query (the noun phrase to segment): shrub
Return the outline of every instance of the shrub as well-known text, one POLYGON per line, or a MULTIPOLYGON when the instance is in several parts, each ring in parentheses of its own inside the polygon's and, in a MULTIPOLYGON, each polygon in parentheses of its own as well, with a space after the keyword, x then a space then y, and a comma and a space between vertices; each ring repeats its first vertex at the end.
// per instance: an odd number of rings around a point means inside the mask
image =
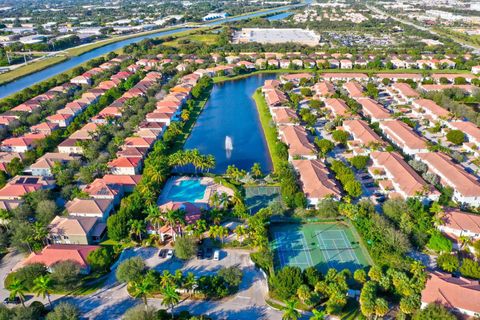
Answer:
POLYGON ((437 259, 437 264, 439 268, 445 271, 449 272, 453 272, 457 270, 459 266, 459 261, 457 257, 456 256, 449 253, 446 253, 439 255, 437 259))
POLYGON ((80 283, 80 279, 81 269, 79 264, 70 260, 62 261, 57 263, 51 267, 52 270, 51 277, 56 287, 62 290, 70 290, 77 287, 80 283))
POLYGON ((456 145, 461 145, 465 140, 465 134, 460 130, 450 130, 447 134, 446 136, 447 140, 451 142, 456 145))
POLYGON ((452 242, 438 231, 434 231, 430 239, 427 244, 427 247, 432 250, 438 252, 451 252, 452 250, 452 242))
POLYGON ((76 306, 70 303, 64 302, 60 302, 59 304, 55 306, 54 310, 49 313, 46 318, 46 320, 78 320, 79 318, 79 312, 76 306))
POLYGON ((477 262, 471 259, 466 258, 462 260, 462 264, 459 269, 460 273, 465 277, 477 279, 480 279, 480 264, 477 262))
POLYGON ((105 272, 108 271, 113 261, 113 253, 111 249, 105 247, 101 247, 89 253, 88 257, 87 255, 87 260, 89 264, 93 270, 105 272))
POLYGON ((277 272, 271 279, 271 285, 273 293, 281 300, 288 300, 296 296, 298 288, 303 284, 303 277, 301 269, 297 267, 293 267, 287 266, 277 272))
POLYGON ((438 320, 456 320, 457 318, 446 309, 443 305, 436 303, 432 303, 430 304, 429 304, 424 308, 418 311, 413 315, 412 319, 415 320, 429 320, 433 319, 438 320))
POLYGON ((365 168, 366 168, 367 165, 370 157, 366 156, 357 155, 349 159, 349 161, 353 167, 354 166, 357 170, 361 170, 365 168))
POLYGON ((139 257, 135 257, 126 260, 121 263, 118 267, 116 273, 116 277, 119 282, 127 283, 133 281, 138 281, 141 279, 146 267, 144 261, 139 257))
POLYGON ((231 290, 232 294, 235 290, 236 292, 241 282, 243 277, 243 273, 241 269, 240 268, 236 266, 231 266, 233 267, 223 268, 219 270, 218 275, 224 279, 229 286, 231 290))

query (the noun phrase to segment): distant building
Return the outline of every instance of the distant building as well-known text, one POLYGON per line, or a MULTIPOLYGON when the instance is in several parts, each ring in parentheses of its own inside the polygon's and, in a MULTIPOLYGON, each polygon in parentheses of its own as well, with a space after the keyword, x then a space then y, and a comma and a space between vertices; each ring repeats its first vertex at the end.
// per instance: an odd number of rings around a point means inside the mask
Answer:
POLYGON ((292 42, 290 43, 298 43, 311 46, 315 46, 319 44, 321 37, 314 32, 314 31, 297 28, 284 29, 268 28, 243 28, 243 29, 235 33, 233 37, 233 43, 244 43, 255 42, 263 44, 275 44, 292 42))
POLYGON ((219 19, 223 19, 227 17, 228 15, 227 13, 223 12, 221 13, 210 13, 203 17, 202 20, 205 21, 209 21, 219 19))

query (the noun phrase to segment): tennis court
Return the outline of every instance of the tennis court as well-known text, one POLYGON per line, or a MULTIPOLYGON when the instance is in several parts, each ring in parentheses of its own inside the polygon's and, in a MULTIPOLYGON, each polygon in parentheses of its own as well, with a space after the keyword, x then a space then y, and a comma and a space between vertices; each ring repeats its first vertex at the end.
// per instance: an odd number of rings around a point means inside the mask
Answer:
POLYGON ((275 255, 275 264, 277 268, 282 268, 285 266, 296 266, 302 269, 313 266, 325 273, 330 268, 341 270, 346 268, 352 271, 365 266, 369 264, 366 255, 360 246, 360 242, 354 236, 348 225, 341 222, 333 223, 290 224, 277 224, 271 226, 272 245, 275 255))
POLYGON ((250 213, 253 214, 257 212, 262 208, 268 207, 270 205, 275 202, 279 202, 283 200, 281 200, 280 187, 270 186, 257 186, 253 187, 245 187, 245 203, 250 213))

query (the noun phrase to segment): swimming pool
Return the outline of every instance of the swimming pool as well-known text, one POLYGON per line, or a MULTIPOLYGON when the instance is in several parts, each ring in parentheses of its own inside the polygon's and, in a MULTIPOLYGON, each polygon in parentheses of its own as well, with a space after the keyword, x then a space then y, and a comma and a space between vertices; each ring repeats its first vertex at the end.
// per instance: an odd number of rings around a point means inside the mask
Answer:
POLYGON ((206 186, 201 184, 201 181, 197 179, 187 179, 179 181, 177 184, 172 184, 171 188, 166 196, 166 200, 177 202, 194 202, 198 200, 203 199, 206 191, 206 186))

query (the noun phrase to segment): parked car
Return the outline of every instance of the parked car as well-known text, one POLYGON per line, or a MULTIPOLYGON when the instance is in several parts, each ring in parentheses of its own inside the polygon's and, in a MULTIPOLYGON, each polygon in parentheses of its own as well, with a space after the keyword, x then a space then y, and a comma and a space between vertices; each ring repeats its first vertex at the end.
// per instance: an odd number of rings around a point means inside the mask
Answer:
POLYGON ((159 252, 159 257, 162 258, 166 258, 168 250, 169 249, 161 249, 159 252))
POLYGON ((204 257, 204 253, 202 248, 199 248, 197 251, 197 259, 203 259, 204 257))
POLYGON ((205 258, 210 259, 212 259, 213 249, 211 247, 207 247, 205 253, 205 258))
POLYGON ((10 299, 10 297, 5 298, 3 302, 5 305, 12 304, 17 305, 21 303, 21 302, 20 298, 16 296, 12 299, 10 299))
POLYGON ((167 259, 171 259, 173 257, 174 253, 175 252, 171 249, 169 249, 166 256, 167 259))
POLYGON ((213 256, 213 260, 217 261, 220 260, 220 250, 215 250, 213 256))

